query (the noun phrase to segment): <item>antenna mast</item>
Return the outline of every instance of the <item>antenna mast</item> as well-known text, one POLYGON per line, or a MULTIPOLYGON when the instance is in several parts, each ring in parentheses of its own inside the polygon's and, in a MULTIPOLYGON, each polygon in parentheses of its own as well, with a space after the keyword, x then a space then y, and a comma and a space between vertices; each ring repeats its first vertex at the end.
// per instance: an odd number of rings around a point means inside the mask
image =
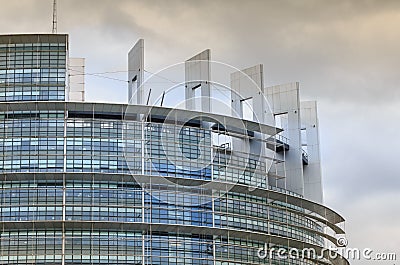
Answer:
POLYGON ((57 1, 55 0, 53 2, 53 17, 52 28, 52 32, 53 34, 57 33, 57 1))

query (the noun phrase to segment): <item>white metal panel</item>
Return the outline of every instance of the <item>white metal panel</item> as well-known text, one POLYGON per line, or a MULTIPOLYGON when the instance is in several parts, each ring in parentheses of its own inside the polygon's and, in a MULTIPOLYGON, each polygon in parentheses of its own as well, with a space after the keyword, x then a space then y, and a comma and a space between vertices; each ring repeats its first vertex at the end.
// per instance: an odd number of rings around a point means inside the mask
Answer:
POLYGON ((189 110, 198 110, 206 112, 211 112, 210 85, 210 51, 211 50, 207 49, 189 59, 185 63, 185 108, 189 110), (196 91, 200 90, 200 94, 196 97, 196 91))
POLYGON ((69 61, 69 70, 70 68, 69 82, 68 101, 81 101, 81 102, 85 101, 85 59, 83 58, 70 58, 69 61))
POLYGON ((144 80, 144 39, 139 39, 132 49, 128 52, 128 102, 131 104, 144 104, 144 93, 142 85, 144 80))
POLYGON ((319 135, 319 129, 317 111, 317 103, 314 101, 307 101, 305 102, 301 102, 301 116, 302 128, 305 132, 306 139, 301 140, 306 143, 306 148, 308 156, 308 165, 305 165, 303 173, 304 177, 304 196, 308 199, 319 203, 323 203, 322 177, 321 170, 320 152, 319 135))
POLYGON ((301 143, 301 129, 300 112, 299 89, 299 83, 292 83, 265 88, 265 92, 275 114, 280 114, 285 113, 287 119, 286 128, 284 128, 284 136, 288 138, 290 149, 286 151, 277 154, 277 158, 284 159, 285 161, 284 165, 277 165, 277 169, 278 175, 286 176, 286 178, 282 180, 278 180, 277 183, 278 187, 285 188, 298 194, 304 195, 303 165, 301 143))

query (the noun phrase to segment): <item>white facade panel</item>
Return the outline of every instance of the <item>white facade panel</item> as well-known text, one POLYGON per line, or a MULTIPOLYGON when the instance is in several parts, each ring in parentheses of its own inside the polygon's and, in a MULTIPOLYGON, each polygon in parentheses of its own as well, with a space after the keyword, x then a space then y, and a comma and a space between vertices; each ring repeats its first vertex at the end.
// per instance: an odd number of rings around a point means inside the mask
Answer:
POLYGON ((316 202, 323 203, 323 198, 321 166, 320 154, 319 133, 319 129, 317 111, 317 103, 314 101, 308 101, 304 102, 301 102, 301 115, 302 129, 305 130, 305 134, 306 139, 302 139, 303 143, 303 148, 305 148, 308 156, 308 164, 304 166, 304 197, 308 199, 316 202))
POLYGON ((71 101, 81 101, 81 102, 85 101, 85 59, 83 58, 70 58, 69 61, 69 66, 70 70, 69 81, 68 100, 71 101))
POLYGON ((128 52, 128 102, 131 104, 145 104, 144 99, 144 88, 141 86, 144 80, 144 39, 139 39, 132 49, 128 52))
POLYGON ((200 110, 206 112, 211 112, 210 72, 210 63, 211 51, 207 49, 189 59, 185 62, 185 108, 191 110, 200 110), (200 93, 196 93, 196 91, 200 91, 200 93))
POLYGON ((302 156, 301 135, 300 107, 299 94, 299 83, 292 83, 265 88, 265 93, 271 105, 271 107, 276 117, 280 115, 284 115, 286 120, 283 135, 289 139, 289 151, 277 152, 277 157, 286 161, 284 164, 277 165, 277 174, 287 177, 283 180, 278 181, 278 187, 287 189, 300 195, 304 195, 303 164, 302 156))

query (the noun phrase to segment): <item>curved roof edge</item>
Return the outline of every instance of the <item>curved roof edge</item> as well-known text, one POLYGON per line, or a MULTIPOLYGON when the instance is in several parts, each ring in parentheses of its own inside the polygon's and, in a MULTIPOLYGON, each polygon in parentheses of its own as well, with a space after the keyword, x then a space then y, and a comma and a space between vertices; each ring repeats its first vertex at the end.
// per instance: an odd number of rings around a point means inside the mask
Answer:
POLYGON ((172 117, 194 118, 198 117, 206 121, 224 120, 225 124, 241 127, 245 126, 247 130, 263 133, 273 136, 282 131, 282 129, 270 125, 262 124, 256 122, 219 114, 197 111, 156 106, 136 105, 112 103, 82 102, 49 101, 48 101, 20 101, 16 102, 0 102, 0 111, 18 111, 41 110, 68 110, 81 111, 104 112, 109 112, 121 114, 123 118, 127 114, 133 114, 138 113, 146 115, 158 115, 162 116, 173 115, 172 117))
POLYGON ((151 178, 151 183, 156 184, 161 184, 179 182, 180 185, 184 185, 196 187, 203 185, 207 185, 207 188, 213 188, 221 190, 229 189, 230 191, 244 193, 280 201, 288 203, 311 211, 325 218, 329 222, 333 224, 338 224, 344 222, 345 220, 342 216, 330 208, 318 203, 296 196, 268 189, 241 184, 216 181, 211 181, 163 176, 163 180, 157 181, 161 176, 138 175, 134 175, 123 173, 117 173, 75 172, 19 172, 15 173, 0 173, 0 181, 15 180, 28 180, 27 175, 34 174, 36 179, 40 178, 44 180, 54 180, 61 179, 65 176, 80 176, 84 179, 92 179, 93 177, 106 176, 110 179, 120 180, 124 177, 132 178, 132 181, 147 181, 151 178), (60 179, 56 177, 60 175, 60 179))
POLYGON ((98 229, 111 228, 135 230, 141 231, 145 230, 171 232, 169 233, 194 234, 207 234, 217 236, 228 236, 232 238, 245 238, 249 240, 254 240, 267 243, 272 243, 280 245, 285 245, 289 244, 290 247, 300 249, 314 249, 318 255, 322 255, 325 259, 330 261, 334 265, 350 265, 347 259, 331 249, 327 249, 321 246, 295 239, 277 235, 273 235, 261 232, 238 230, 230 228, 220 228, 201 226, 175 224, 149 223, 138 222, 134 223, 94 221, 66 221, 59 220, 55 221, 32 221, 12 222, 14 221, 0 223, 3 228, 12 229, 32 227, 32 223, 34 223, 36 229, 47 228, 60 228, 64 223, 64 227, 69 228, 83 228, 98 229))

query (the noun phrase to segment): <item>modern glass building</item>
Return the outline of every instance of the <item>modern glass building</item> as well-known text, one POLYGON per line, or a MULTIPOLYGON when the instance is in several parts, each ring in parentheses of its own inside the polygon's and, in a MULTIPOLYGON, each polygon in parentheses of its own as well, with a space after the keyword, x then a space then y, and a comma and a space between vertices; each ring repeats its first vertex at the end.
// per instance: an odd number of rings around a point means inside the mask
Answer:
MULTIPOLYGON (((143 80, 143 40, 139 41, 129 54, 130 95, 138 95, 132 104, 89 103, 70 100, 74 89, 67 76, 69 71, 68 36, 59 34, 0 35, 0 264, 158 264, 227 264, 231 265, 266 264, 349 264, 341 255, 318 255, 324 247, 337 244, 336 237, 343 233, 343 218, 323 204, 319 158, 318 127, 314 103, 300 103, 298 96, 298 83, 264 89, 266 99, 270 99, 274 116, 282 124, 266 124, 229 115, 223 115, 191 109, 178 109, 142 104, 145 91, 140 91, 143 80), (279 256, 273 249, 314 249, 317 254, 306 257, 279 256), (215 137, 229 139, 216 144, 215 137)), ((207 90, 207 81, 190 88, 207 90)), ((257 74, 260 68, 250 69, 257 74)), ((256 75, 248 74, 257 81, 256 75)))

